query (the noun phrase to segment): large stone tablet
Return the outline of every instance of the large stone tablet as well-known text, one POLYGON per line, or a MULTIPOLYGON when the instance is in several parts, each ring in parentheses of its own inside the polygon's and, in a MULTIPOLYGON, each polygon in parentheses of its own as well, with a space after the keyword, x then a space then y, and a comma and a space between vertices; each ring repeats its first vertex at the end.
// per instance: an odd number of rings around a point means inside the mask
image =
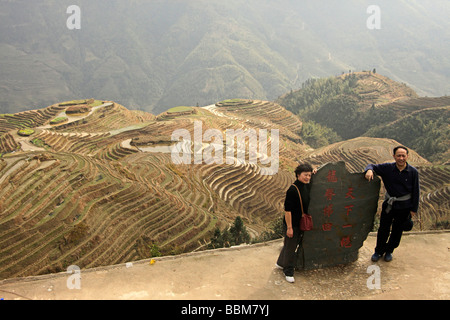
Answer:
POLYGON ((377 208, 380 189, 380 180, 377 176, 370 183, 366 180, 363 173, 348 173, 344 162, 326 164, 313 176, 311 188, 311 199, 309 211, 313 218, 313 230, 304 232, 302 245, 297 252, 297 269, 313 269, 354 262, 358 257, 358 251, 372 229, 377 208))

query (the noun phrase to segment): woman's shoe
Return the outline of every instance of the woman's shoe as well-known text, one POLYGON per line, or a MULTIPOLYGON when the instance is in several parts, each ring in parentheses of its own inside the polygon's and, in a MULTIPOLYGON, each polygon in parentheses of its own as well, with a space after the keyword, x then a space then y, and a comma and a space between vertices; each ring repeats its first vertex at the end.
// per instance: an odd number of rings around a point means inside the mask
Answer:
POLYGON ((295 281, 294 277, 292 276, 286 276, 286 281, 290 283, 294 283, 295 281))

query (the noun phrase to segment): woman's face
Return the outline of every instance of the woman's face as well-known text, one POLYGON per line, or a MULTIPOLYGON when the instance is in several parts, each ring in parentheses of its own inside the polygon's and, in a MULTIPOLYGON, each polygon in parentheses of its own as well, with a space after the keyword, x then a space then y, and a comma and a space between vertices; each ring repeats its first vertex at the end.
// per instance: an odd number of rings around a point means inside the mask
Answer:
POLYGON ((310 183, 311 175, 312 177, 312 172, 301 172, 301 174, 297 176, 299 181, 305 184, 306 184, 310 183))

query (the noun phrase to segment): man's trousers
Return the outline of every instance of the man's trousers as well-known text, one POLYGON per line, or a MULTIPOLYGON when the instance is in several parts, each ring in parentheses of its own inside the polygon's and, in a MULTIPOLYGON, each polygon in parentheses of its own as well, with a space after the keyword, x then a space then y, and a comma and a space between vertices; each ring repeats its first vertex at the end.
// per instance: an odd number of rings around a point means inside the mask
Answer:
POLYGON ((410 209, 396 209, 392 208, 388 214, 385 210, 386 206, 383 202, 383 207, 380 218, 380 224, 377 235, 377 242, 375 252, 381 255, 385 253, 391 253, 399 246, 403 231, 403 225, 410 213, 410 209))

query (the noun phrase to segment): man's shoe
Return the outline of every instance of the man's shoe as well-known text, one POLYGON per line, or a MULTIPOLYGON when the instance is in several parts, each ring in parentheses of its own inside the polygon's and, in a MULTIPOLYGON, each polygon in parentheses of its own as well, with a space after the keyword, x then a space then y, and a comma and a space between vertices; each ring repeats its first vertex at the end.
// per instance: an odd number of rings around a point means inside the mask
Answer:
POLYGON ((294 277, 292 276, 286 276, 286 281, 290 283, 294 283, 295 281, 294 277))
POLYGON ((387 263, 388 262, 392 261, 393 258, 391 253, 386 253, 384 259, 387 263))
POLYGON ((374 253, 371 258, 371 259, 373 262, 377 262, 381 257, 383 255, 377 254, 379 253, 374 253))
POLYGON ((283 270, 284 268, 276 263, 275 266, 277 269, 283 270))

